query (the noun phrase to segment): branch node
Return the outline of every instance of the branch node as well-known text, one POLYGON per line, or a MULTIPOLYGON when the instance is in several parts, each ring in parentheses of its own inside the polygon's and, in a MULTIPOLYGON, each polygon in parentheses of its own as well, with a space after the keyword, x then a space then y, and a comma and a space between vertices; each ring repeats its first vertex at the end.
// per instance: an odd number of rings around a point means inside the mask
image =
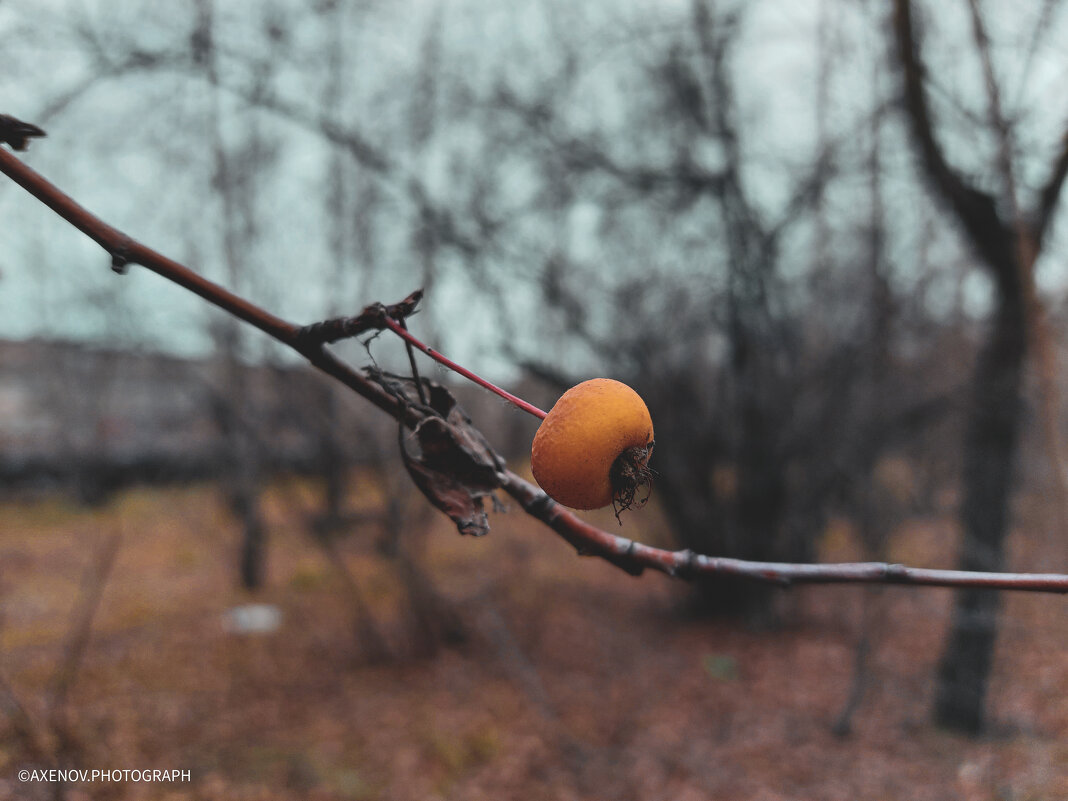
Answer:
POLYGON ((417 307, 423 295, 423 289, 420 288, 414 291, 402 301, 385 307, 385 314, 397 322, 402 323, 408 317, 417 313, 417 307))
POLYGON ((388 327, 387 320, 402 322, 417 311, 417 306, 424 291, 420 289, 413 292, 402 301, 389 305, 376 302, 365 307, 359 314, 354 316, 333 318, 304 326, 297 331, 296 338, 302 349, 334 343, 344 339, 353 338, 369 331, 380 331, 388 327))
POLYGON ((539 491, 533 498, 524 505, 525 510, 531 515, 544 521, 551 512, 556 503, 548 494, 543 491, 539 491))
POLYGON ((126 275, 132 262, 130 254, 130 247, 128 239, 124 239, 122 243, 109 251, 111 258, 111 269, 117 274, 122 275, 126 275))
POLYGON ((618 557, 606 557, 611 562, 623 570, 630 575, 637 577, 644 573, 645 567, 640 558, 635 555, 637 544, 635 540, 628 539, 621 549, 618 557))
POLYGON ((669 576, 685 579, 690 579, 697 573, 696 568, 697 554, 692 550, 687 548, 676 552, 677 557, 667 569, 669 576))
POLYGON ((884 575, 887 581, 892 582, 902 582, 907 580, 908 570, 906 566, 898 563, 885 565, 884 575))

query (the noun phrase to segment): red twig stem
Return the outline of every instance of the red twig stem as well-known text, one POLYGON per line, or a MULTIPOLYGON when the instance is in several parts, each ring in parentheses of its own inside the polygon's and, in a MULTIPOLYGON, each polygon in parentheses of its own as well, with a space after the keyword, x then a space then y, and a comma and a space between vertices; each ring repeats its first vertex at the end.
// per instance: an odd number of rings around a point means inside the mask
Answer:
POLYGON ((426 345, 413 335, 402 325, 388 316, 385 321, 388 328, 402 338, 408 343, 428 356, 480 386, 498 395, 524 411, 543 420, 548 414, 539 408, 495 385, 467 369, 426 345))
MULTIPOLYGON (((763 563, 707 556, 688 551, 671 551, 655 548, 600 530, 549 499, 545 493, 508 470, 500 475, 501 487, 519 503, 527 513, 541 521, 583 554, 595 555, 635 575, 647 568, 682 578, 728 575, 781 584, 857 582, 1068 593, 1068 575, 993 573, 923 569, 880 563, 814 564, 763 563)), ((90 236, 110 254, 116 267, 135 262, 186 288, 304 355, 313 365, 348 386, 387 413, 413 428, 423 419, 412 406, 399 401, 361 373, 336 359, 319 343, 302 337, 300 327, 274 316, 254 304, 205 279, 188 268, 136 242, 122 232, 101 221, 1 146, 0 170, 75 227, 90 236)), ((493 385, 424 345, 387 315, 386 326, 427 355, 537 417, 544 418, 546 413, 493 385)))

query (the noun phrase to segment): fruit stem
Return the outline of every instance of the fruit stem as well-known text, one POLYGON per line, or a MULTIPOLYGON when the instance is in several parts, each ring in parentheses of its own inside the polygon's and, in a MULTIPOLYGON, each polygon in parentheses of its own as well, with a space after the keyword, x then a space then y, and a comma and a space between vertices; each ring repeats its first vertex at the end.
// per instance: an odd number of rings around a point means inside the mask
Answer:
POLYGON ((385 321, 386 326, 406 342, 441 364, 480 386, 493 392, 511 403, 520 409, 542 420, 547 416, 546 412, 484 379, 449 359, 442 354, 424 344, 393 318, 386 316, 385 321))

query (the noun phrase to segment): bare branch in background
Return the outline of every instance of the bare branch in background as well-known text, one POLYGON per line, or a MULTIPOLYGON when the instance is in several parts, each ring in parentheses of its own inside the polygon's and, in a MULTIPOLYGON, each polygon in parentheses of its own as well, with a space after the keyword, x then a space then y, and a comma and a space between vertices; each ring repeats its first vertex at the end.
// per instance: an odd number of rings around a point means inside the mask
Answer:
POLYGON ((984 260, 993 267, 1013 258, 1011 247, 1006 251, 1005 225, 998 215, 994 198, 966 182, 959 172, 950 165, 937 138, 925 85, 925 70, 919 55, 919 46, 912 17, 912 3, 907 0, 895 0, 894 29, 898 46, 898 55, 904 78, 904 101, 913 136, 934 186, 949 205, 984 260))
POLYGON ((118 554, 122 541, 121 530, 116 530, 106 540, 95 555, 83 578, 80 602, 74 611, 71 625, 63 651, 64 655, 51 681, 51 706, 54 714, 63 709, 68 694, 74 682, 91 633, 92 623, 100 603, 107 580, 118 554))
POLYGON ((1036 214, 1032 224, 1033 228, 1033 236, 1037 247, 1041 247, 1049 227, 1050 222, 1059 202, 1065 180, 1068 175, 1068 130, 1062 138, 1060 152, 1041 191, 1036 214))

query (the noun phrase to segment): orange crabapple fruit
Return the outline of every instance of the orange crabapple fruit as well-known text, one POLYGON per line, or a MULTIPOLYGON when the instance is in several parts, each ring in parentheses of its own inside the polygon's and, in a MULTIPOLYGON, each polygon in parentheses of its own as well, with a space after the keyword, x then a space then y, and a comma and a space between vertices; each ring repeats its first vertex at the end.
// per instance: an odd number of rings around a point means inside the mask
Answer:
POLYGON ((562 395, 543 420, 533 439, 531 461, 533 475, 544 491, 557 502, 575 509, 588 510, 616 504, 617 512, 645 502, 634 503, 637 488, 651 483, 652 472, 647 465, 653 448, 653 427, 649 411, 640 396, 626 384, 608 378, 595 378, 576 385, 562 395))

